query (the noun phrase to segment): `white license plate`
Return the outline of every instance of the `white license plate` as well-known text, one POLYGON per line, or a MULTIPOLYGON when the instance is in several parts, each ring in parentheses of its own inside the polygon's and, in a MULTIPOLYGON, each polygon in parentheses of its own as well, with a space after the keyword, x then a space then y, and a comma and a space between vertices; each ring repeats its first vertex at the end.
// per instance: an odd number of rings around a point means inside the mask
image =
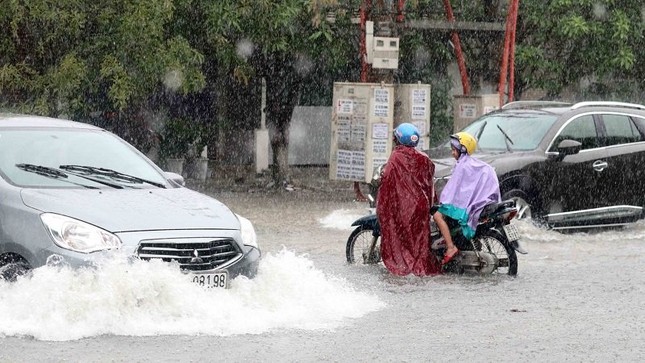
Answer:
POLYGON ((504 225, 504 230, 507 237, 510 242, 515 241, 519 239, 519 233, 516 226, 512 224, 506 224, 508 225, 504 225))
POLYGON ((228 288, 228 274, 225 270, 220 272, 199 274, 193 274, 189 275, 192 282, 205 288, 228 288))

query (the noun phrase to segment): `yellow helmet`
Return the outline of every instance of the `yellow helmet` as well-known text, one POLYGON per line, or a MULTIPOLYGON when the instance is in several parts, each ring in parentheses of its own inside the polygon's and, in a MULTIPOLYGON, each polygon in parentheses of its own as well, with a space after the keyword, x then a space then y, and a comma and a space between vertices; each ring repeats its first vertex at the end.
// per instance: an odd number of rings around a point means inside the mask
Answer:
POLYGON ((459 152, 467 152, 469 155, 473 153, 477 147, 477 142, 476 138, 469 134, 465 132, 459 132, 450 136, 451 138, 456 140, 462 146, 462 150, 459 152))

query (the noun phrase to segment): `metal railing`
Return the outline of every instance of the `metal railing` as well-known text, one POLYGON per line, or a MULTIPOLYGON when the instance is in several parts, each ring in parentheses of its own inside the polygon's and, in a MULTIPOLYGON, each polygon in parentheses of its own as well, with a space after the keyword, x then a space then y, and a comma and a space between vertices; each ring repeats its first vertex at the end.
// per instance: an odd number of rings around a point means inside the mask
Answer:
POLYGON ((526 101, 516 101, 510 102, 502 106, 502 110, 511 109, 524 109, 546 107, 567 107, 573 104, 568 102, 554 101, 536 101, 528 100, 526 101))
POLYGON ((645 105, 631 103, 611 101, 588 101, 578 102, 574 104, 568 102, 554 101, 539 101, 527 100, 525 101, 516 101, 508 103, 502 106, 501 110, 516 109, 524 109, 550 107, 569 107, 573 110, 588 107, 606 107, 627 108, 645 110, 645 105))
POLYGON ((584 102, 579 102, 570 107, 573 109, 577 109, 585 107, 609 107, 630 108, 642 110, 645 110, 645 106, 644 105, 629 103, 609 101, 586 101, 584 102))

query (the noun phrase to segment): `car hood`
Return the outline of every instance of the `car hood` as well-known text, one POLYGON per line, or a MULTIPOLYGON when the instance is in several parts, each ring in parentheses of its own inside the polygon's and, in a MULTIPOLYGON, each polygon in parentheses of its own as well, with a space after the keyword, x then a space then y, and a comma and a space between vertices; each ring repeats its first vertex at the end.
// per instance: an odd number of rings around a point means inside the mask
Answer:
POLYGON ((432 160, 435 165, 435 177, 438 178, 444 177, 450 175, 455 164, 454 158, 445 158, 441 159, 434 159, 432 160))
POLYGON ((150 230, 191 229, 239 229, 240 223, 227 206, 213 198, 186 188, 174 188, 172 189, 129 189, 125 190, 85 189, 23 189, 21 193, 24 205, 45 212, 55 213, 72 217, 97 226, 114 233, 150 230))
MULTIPOLYGON (((532 154, 517 152, 519 153, 477 153, 473 155, 476 158, 489 164, 494 168, 497 169, 501 167, 504 173, 506 170, 505 165, 507 160, 511 159, 516 160, 520 158, 527 158, 527 156, 532 156, 532 154)), ((450 175, 455 164, 455 159, 451 157, 447 158, 442 158, 432 159, 435 165, 435 177, 440 178, 450 175)), ((499 175, 500 170, 498 170, 499 175)))

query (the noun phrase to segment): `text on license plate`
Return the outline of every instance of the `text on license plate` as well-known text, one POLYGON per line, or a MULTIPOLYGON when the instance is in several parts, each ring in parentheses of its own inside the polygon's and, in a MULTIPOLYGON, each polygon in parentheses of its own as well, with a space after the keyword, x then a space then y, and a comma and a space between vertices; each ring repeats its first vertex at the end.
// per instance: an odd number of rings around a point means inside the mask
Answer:
POLYGON ((228 274, 225 270, 220 272, 213 273, 195 274, 191 275, 191 281, 197 284, 206 288, 228 288, 228 274))
POLYGON ((514 241, 519 239, 519 233, 516 226, 512 224, 506 224, 508 225, 504 225, 504 230, 507 237, 510 242, 514 241))

